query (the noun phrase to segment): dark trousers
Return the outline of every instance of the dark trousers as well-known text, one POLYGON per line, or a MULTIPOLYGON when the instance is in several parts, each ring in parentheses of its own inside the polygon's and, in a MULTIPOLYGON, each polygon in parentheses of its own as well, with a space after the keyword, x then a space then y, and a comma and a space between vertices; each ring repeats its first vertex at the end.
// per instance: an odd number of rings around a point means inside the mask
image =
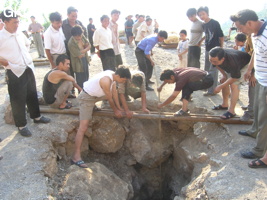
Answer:
POLYGON ((198 81, 192 82, 187 83, 183 88, 182 91, 182 98, 180 99, 184 99, 189 100, 190 97, 194 90, 195 91, 196 91, 209 88, 210 87, 213 85, 213 78, 211 74, 208 74, 202 79, 198 81))
POLYGON ((115 63, 116 68, 117 70, 118 66, 123 64, 123 63, 122 59, 121 54, 117 54, 119 55, 115 55, 115 63))
POLYGON ((93 41, 93 36, 89 36, 89 40, 91 47, 90 51, 91 53, 95 53, 95 49, 93 41))
POLYGON ((201 51, 201 47, 197 46, 189 46, 188 51, 188 65, 186 66, 191 67, 201 68, 200 67, 200 61, 201 51))
POLYGON ((100 50, 100 56, 102 64, 103 69, 104 71, 106 70, 110 70, 115 71, 116 66, 115 55, 114 50, 112 49, 108 49, 106 50, 100 50))
POLYGON ((27 68, 23 74, 18 78, 11 70, 7 70, 8 84, 8 90, 10 97, 11 106, 14 120, 17 127, 22 127, 26 126, 27 122, 26 117, 26 110, 25 106, 28 105, 27 106, 30 116, 32 119, 40 117, 40 113, 38 100, 36 86, 35 78, 33 72, 31 68, 27 68))
POLYGON ((83 83, 87 81, 89 78, 89 68, 88 70, 89 65, 87 60, 86 57, 82 57, 84 58, 81 58, 83 66, 83 72, 75 72, 75 76, 77 84, 82 88, 83 88, 83 83))
POLYGON ((142 50, 138 48, 136 48, 135 53, 137 60, 139 68, 140 72, 141 71, 145 74, 146 80, 146 85, 149 85, 147 84, 148 80, 152 77, 153 70, 153 66, 152 66, 150 61, 146 56, 143 50, 142 50))

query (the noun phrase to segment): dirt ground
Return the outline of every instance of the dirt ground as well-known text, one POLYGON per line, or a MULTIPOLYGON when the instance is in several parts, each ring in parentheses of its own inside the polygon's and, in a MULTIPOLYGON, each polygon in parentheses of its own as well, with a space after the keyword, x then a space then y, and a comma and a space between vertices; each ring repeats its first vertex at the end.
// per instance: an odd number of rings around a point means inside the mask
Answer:
MULTIPOLYGON (((4 69, 0 69, 0 119, 0 137, 3 141, 0 144, 0 154, 3 158, 0 162, 0 199, 48 199, 47 190, 48 178, 44 179, 42 171, 43 163, 37 160, 45 154, 42 150, 51 145, 46 136, 46 125, 38 125, 33 124, 31 119, 28 118, 28 125, 33 134, 32 138, 24 138, 19 135, 15 126, 7 124, 3 121, 4 113, 4 108, 7 91, 7 85, 5 82, 5 74, 4 69)), ((265 169, 260 169, 254 170, 247 167, 248 160, 240 158, 239 151, 252 148, 255 144, 255 139, 242 137, 237 134, 237 131, 249 128, 249 125, 227 125, 227 128, 232 137, 235 146, 231 146, 232 152, 235 152, 232 160, 226 159, 225 162, 233 162, 235 166, 231 173, 225 174, 224 178, 232 182, 231 186, 235 185, 235 191, 241 190, 239 197, 233 199, 267 199, 266 190, 267 192, 267 174, 265 169), (238 174, 241 170, 245 177, 238 174)), ((157 111, 156 105, 148 102, 164 101, 172 92, 175 85, 166 85, 160 95, 156 92, 156 87, 160 84, 159 75, 164 69, 172 69, 178 66, 178 57, 176 53, 176 49, 163 49, 159 47, 155 47, 153 56, 156 64, 152 78, 156 83, 152 86, 155 90, 147 93, 148 109, 157 111)), ((189 102, 189 109, 194 112, 195 108, 203 108, 208 113, 216 115, 222 114, 223 112, 210 110, 212 107, 222 102, 221 94, 210 97, 203 97, 203 91, 198 91, 193 93, 193 102, 189 102)), ((121 44, 123 63, 131 69, 138 69, 136 59, 134 53, 134 48, 131 48, 127 45, 121 44)), ((236 114, 240 117, 243 113, 241 106, 247 105, 248 100, 247 95, 247 86, 245 83, 241 88, 240 98, 236 107, 236 114)), ((49 71, 50 66, 39 66, 35 68, 35 73, 38 91, 41 91, 43 78, 45 74, 49 71)), ((89 68, 90 78, 102 70, 100 59, 94 54, 89 68)), ((54 119, 61 120, 60 123, 64 123, 68 120, 68 116, 55 116, 52 114, 44 114, 52 119, 52 122, 49 124, 50 128, 56 127, 59 123, 53 121, 54 119)), ((172 104, 162 110, 174 112, 182 105, 178 97, 172 104)), ((226 197, 215 197, 211 199, 232 199, 227 195, 227 190, 221 192, 226 197)), ((38 56, 35 49, 31 49, 31 54, 34 59, 38 56)), ((202 64, 201 68, 203 69, 204 56, 202 54, 201 61, 202 64)), ((72 100, 75 106, 77 106, 76 100, 72 100)), ((228 43, 228 48, 232 43, 228 43)), ((227 147, 222 147, 227 151, 227 147)), ((215 131, 214 134, 220 134, 215 131)), ((61 173, 64 174, 63 168, 61 173)), ((219 191, 221 188, 217 186, 219 191)))

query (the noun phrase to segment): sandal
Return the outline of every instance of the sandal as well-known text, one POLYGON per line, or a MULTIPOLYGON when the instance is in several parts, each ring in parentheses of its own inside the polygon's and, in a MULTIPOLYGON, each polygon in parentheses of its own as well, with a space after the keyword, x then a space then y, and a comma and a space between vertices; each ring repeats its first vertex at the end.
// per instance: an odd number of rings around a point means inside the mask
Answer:
POLYGON ((189 110, 185 111, 184 111, 181 109, 175 113, 174 112, 174 116, 188 116, 190 112, 189 110))
POLYGON ((70 109, 72 106, 73 105, 69 103, 68 102, 64 108, 59 108, 59 110, 70 109))
POLYGON ((214 110, 227 110, 229 108, 227 107, 223 107, 222 105, 218 105, 216 106, 215 106, 211 109, 214 110))
POLYGON ((71 164, 72 165, 76 165, 81 168, 88 168, 88 166, 81 166, 86 163, 82 160, 75 162, 72 160, 70 160, 71 164))
POLYGON ((262 160, 258 159, 256 160, 254 160, 249 163, 248 164, 249 167, 252 168, 267 168, 267 166, 262 160), (257 162, 260 164, 255 163, 257 162))
POLYGON ((228 111, 221 116, 219 117, 222 119, 228 119, 232 118, 236 116, 236 114, 232 114, 232 113, 228 111))

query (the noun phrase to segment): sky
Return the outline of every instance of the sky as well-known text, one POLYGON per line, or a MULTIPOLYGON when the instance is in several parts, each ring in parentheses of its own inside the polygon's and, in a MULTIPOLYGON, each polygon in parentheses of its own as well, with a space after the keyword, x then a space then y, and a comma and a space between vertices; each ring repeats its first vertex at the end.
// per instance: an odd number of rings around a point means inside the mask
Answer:
MULTIPOLYGON (((193 7, 198 8, 201 6, 208 6, 210 11, 209 16, 222 24, 228 20, 230 15, 235 13, 240 10, 249 8, 255 11, 259 11, 266 7, 267 10, 267 0, 226 0, 222 1, 208 0, 191 0, 187 1, 169 0, 166 1, 162 0, 158 1, 154 0, 136 0, 132 1, 122 0, 95 0, 93 1, 79 0, 22 0, 22 8, 28 8, 29 12, 24 17, 29 19, 33 14, 40 23, 44 23, 43 13, 48 19, 49 13, 57 11, 61 13, 64 20, 67 16, 67 8, 72 5, 78 9, 78 20, 82 21, 83 25, 85 26, 89 23, 88 18, 93 17, 96 28, 100 26, 100 18, 103 14, 110 15, 111 10, 116 9, 120 10, 121 12, 120 18, 118 22, 120 31, 124 29, 125 18, 129 15, 142 14, 151 16, 152 19, 157 19, 161 30, 165 30, 169 32, 178 32, 182 29, 189 31, 191 24, 186 15, 187 9, 193 7)), ((4 4, 6 0, 0 0, 0 10, 4 10, 4 4)), ((25 29, 31 21, 21 23, 21 28, 25 29)))

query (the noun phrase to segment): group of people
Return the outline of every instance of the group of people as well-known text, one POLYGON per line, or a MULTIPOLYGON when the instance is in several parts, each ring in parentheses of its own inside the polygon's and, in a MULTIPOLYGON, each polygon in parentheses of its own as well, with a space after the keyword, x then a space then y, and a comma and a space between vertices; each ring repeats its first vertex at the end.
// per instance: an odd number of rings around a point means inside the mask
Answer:
MULTIPOLYGON (((94 111, 99 110, 96 106, 95 102, 104 100, 108 101, 116 117, 123 117, 124 112, 129 119, 133 114, 127 104, 130 95, 135 99, 141 97, 142 110, 147 113, 151 112, 146 108, 146 91, 154 90, 148 85, 153 83, 150 79, 152 75, 154 64, 152 50, 156 44, 168 38, 168 32, 161 30, 156 35, 152 34, 147 35, 151 21, 149 17, 144 21, 144 15, 139 15, 132 29, 136 45, 135 53, 139 70, 131 71, 123 65, 121 54, 117 21, 120 16, 120 10, 112 10, 110 16, 104 15, 100 18, 101 27, 95 28, 90 17, 90 24, 85 28, 77 18, 78 10, 70 6, 67 11, 67 18, 63 22, 61 14, 57 12, 51 13, 49 17, 51 24, 44 34, 44 46, 47 57, 51 65, 51 70, 44 76, 43 87, 44 100, 52 107, 60 109, 68 109, 73 106, 68 99, 75 87, 79 91, 80 123, 75 140, 75 151, 71 163, 83 168, 87 167, 81 157, 81 146, 84 135, 87 130, 94 111), (90 58, 87 52, 95 50, 101 60, 103 71, 90 78, 88 69, 90 58), (138 37, 138 32, 141 32, 142 37, 138 37), (139 27, 134 26, 139 23, 139 27)), ((213 110, 227 110, 221 117, 225 120, 235 116, 235 107, 239 96, 240 86, 243 78, 250 80, 250 85, 253 89, 255 95, 251 95, 250 100, 257 102, 252 108, 254 119, 252 128, 247 131, 240 131, 239 135, 257 137, 257 146, 250 151, 241 153, 244 158, 261 158, 266 151, 267 135, 265 131, 267 110, 266 101, 266 90, 267 84, 265 75, 267 70, 266 41, 267 32, 266 23, 259 20, 255 12, 250 10, 243 10, 230 17, 237 28, 246 35, 247 40, 252 39, 249 49, 243 48, 248 52, 240 51, 238 46, 244 46, 244 36, 237 36, 235 49, 223 49, 223 34, 219 23, 209 17, 209 11, 207 7, 201 7, 197 10, 191 7, 187 12, 187 16, 192 22, 189 42, 186 38, 187 33, 184 29, 180 32, 181 43, 188 43, 178 45, 178 56, 181 61, 185 61, 187 56, 187 66, 178 68, 165 70, 161 73, 160 80, 164 82, 157 89, 159 93, 166 84, 176 84, 174 91, 164 102, 158 104, 159 109, 169 104, 182 92, 181 100, 183 104, 181 109, 173 115, 178 116, 189 116, 188 103, 194 91, 208 89, 204 96, 213 95, 222 91, 223 101, 220 105, 214 106, 213 110), (205 39, 205 70, 200 70, 200 45, 205 39), (223 75, 218 86, 218 70, 223 75), (188 49, 181 47, 187 45, 188 49), (228 104, 230 94, 230 104, 228 104), (197 15, 202 21, 198 20, 197 15)), ((0 64, 4 66, 7 71, 8 83, 8 88, 15 124, 22 136, 31 136, 31 131, 26 127, 25 105, 27 105, 31 118, 34 119, 34 123, 50 123, 49 119, 40 115, 33 69, 33 62, 28 51, 29 43, 17 29, 19 24, 19 16, 10 16, 4 13, 9 11, 5 10, 0 14, 5 26, 0 33, 0 64)), ((262 158, 249 163, 249 167, 266 167, 267 154, 262 158)), ((34 33, 39 33, 42 27, 32 26, 28 27, 34 33)), ((42 50, 38 50, 39 55, 43 57, 42 50)), ((129 28, 128 24, 125 28, 129 28)))

